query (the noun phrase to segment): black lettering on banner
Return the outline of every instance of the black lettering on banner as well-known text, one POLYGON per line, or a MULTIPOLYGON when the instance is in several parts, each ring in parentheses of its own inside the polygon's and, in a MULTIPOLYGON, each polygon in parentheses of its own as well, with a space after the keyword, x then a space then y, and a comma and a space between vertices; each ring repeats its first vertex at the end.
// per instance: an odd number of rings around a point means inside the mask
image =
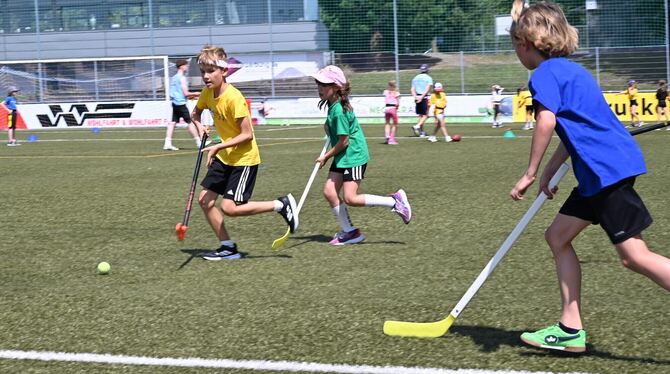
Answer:
POLYGON ((93 112, 90 112, 86 104, 72 104, 67 112, 64 111, 61 105, 48 105, 52 115, 46 114, 37 114, 36 116, 42 127, 57 127, 62 118, 67 127, 73 127, 82 126, 87 119, 121 119, 130 118, 135 104, 133 103, 116 103, 112 104, 97 104, 93 112), (124 110, 128 109, 131 111, 113 111, 116 110, 124 110))
POLYGON ((651 109, 652 103, 647 104, 647 101, 644 97, 642 100, 642 113, 640 114, 644 115, 645 114, 652 115, 654 114, 651 109))

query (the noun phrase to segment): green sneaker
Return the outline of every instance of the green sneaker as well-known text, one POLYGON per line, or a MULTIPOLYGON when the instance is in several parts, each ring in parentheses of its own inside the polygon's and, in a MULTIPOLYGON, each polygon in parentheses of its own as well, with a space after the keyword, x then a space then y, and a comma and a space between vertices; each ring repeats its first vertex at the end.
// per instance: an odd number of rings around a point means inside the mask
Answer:
POLYGON ((576 334, 569 334, 565 332, 557 324, 535 332, 524 332, 521 336, 521 340, 527 344, 535 347, 580 353, 586 351, 586 332, 582 329, 576 334))

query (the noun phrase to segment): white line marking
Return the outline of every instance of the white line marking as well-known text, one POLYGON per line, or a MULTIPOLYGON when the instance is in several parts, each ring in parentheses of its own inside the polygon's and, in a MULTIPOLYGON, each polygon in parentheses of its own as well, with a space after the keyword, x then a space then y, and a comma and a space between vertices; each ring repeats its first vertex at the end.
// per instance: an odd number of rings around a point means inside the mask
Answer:
POLYGON ((498 374, 550 374, 546 372, 512 371, 496 371, 476 369, 450 369, 415 367, 331 364, 285 361, 245 360, 190 358, 164 358, 86 353, 74 353, 39 351, 0 350, 0 358, 8 359, 27 360, 73 362, 155 366, 221 368, 229 369, 267 370, 298 372, 316 372, 366 374, 498 374))

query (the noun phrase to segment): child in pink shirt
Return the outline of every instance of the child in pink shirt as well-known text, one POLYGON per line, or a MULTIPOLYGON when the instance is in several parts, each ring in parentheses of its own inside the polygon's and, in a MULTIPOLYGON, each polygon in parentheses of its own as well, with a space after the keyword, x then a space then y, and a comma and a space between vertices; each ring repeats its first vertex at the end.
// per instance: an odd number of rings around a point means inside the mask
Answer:
POLYGON ((385 132, 386 144, 392 145, 396 145, 398 144, 395 138, 398 126, 398 116, 397 112, 399 105, 399 100, 400 94, 397 90, 397 84, 395 80, 388 81, 388 89, 383 91, 385 99, 385 106, 384 110, 385 116, 385 132), (393 122, 393 126, 391 126, 391 119, 393 122))

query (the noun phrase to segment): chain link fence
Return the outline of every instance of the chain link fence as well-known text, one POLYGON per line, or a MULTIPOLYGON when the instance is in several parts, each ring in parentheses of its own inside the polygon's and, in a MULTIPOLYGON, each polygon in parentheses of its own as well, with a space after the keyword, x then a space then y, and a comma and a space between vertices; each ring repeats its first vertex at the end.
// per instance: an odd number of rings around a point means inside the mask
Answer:
MULTIPOLYGON (((473 1, 439 0, 192 0, 187 3, 176 0, 110 0, 103 2, 76 0, 26 1, 0 0, 0 7, 12 10, 0 13, 0 36, 7 56, 16 51, 28 52, 37 59, 46 54, 62 53, 61 59, 80 55, 82 50, 90 49, 90 58, 121 56, 168 55, 171 60, 194 56, 204 44, 221 45, 245 66, 230 79, 248 96, 260 98, 316 96, 315 86, 309 75, 324 65, 332 63, 340 65, 347 71, 354 95, 378 95, 390 80, 398 80, 400 91, 409 92, 409 83, 421 64, 429 64, 432 77, 445 85, 448 93, 470 94, 487 93, 491 84, 498 84, 513 90, 527 82, 529 74, 515 58, 507 30, 510 22, 509 11, 512 1, 487 0, 473 1)), ((630 79, 639 81, 641 90, 655 90, 659 79, 670 79, 668 35, 668 0, 640 0, 633 2, 621 0, 558 0, 568 19, 580 31, 580 48, 571 58, 588 68, 606 92, 623 90, 630 79)), ((201 84, 197 67, 193 63, 189 73, 191 85, 196 90, 201 84)), ((64 80, 68 69, 54 67, 64 80)), ((137 72, 127 71, 129 77, 137 72)))

